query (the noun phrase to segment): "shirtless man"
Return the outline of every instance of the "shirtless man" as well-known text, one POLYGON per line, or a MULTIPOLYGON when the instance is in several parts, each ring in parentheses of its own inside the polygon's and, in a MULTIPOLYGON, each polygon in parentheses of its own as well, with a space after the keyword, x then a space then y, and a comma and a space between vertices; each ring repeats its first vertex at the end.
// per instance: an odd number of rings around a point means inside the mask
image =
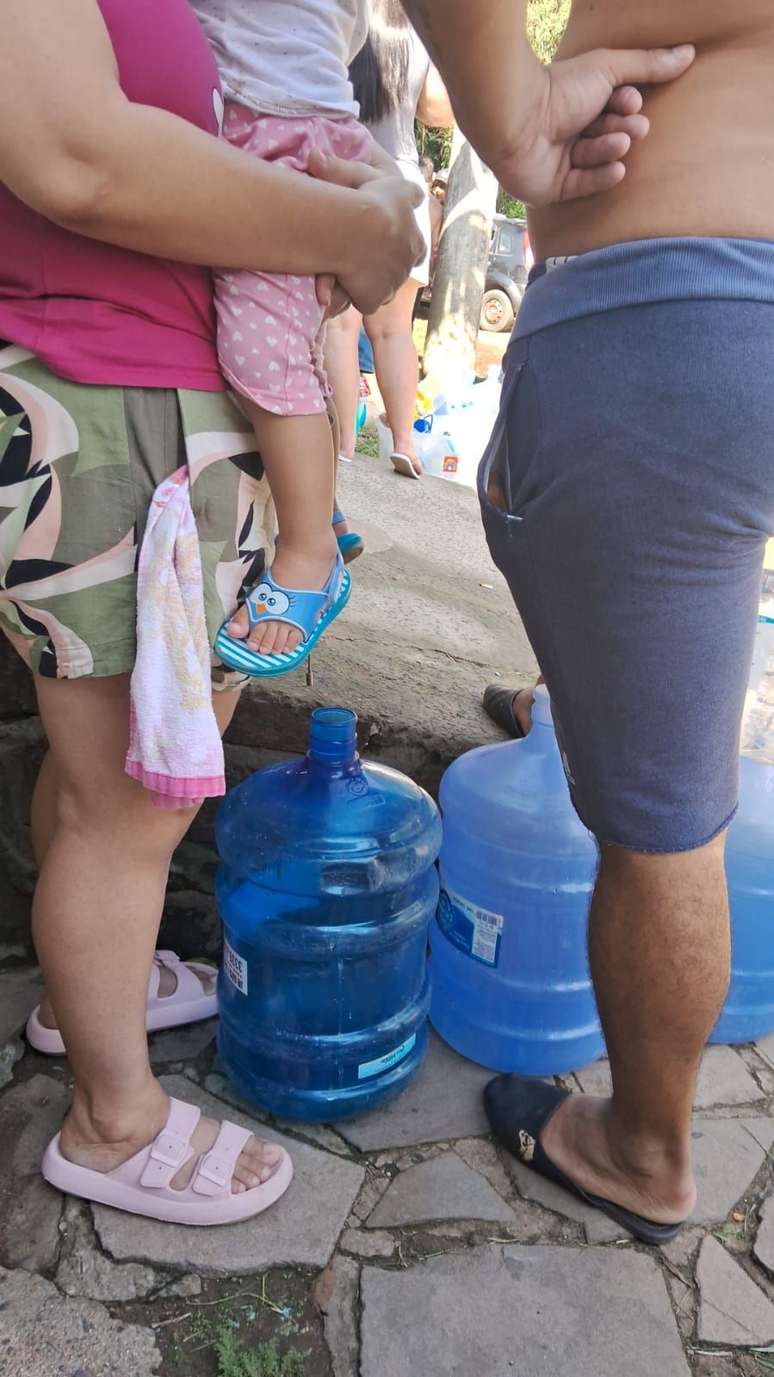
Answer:
POLYGON ((487 1090, 489 1117, 503 1141, 534 1168, 579 1191, 643 1240, 662 1243, 690 1214, 697 1199, 689 1146, 692 1099, 697 1063, 726 993, 730 951, 723 840, 736 803, 739 725, 752 648, 764 544, 774 525, 774 399, 770 378, 774 344, 774 199, 774 10, 768 0, 650 0, 577 0, 556 62, 546 71, 532 57, 525 39, 525 0, 406 0, 444 77, 462 127, 507 188, 530 204, 530 236, 541 267, 527 293, 507 365, 503 412, 482 468, 480 494, 490 548, 508 580, 549 686, 575 807, 600 844, 600 866, 589 926, 590 963, 613 1074, 613 1099, 567 1096, 552 1087, 502 1076, 487 1090), (609 50, 687 43, 696 49, 649 55, 649 77, 667 84, 645 87, 644 121, 638 95, 624 84, 643 80, 642 53, 609 50))

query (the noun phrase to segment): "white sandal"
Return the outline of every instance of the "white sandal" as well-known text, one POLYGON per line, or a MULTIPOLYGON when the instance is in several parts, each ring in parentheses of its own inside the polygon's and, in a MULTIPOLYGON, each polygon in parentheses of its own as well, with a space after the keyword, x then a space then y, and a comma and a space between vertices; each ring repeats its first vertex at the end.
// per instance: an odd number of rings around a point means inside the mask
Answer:
POLYGON ((400 451, 393 451, 390 456, 394 468, 396 472, 404 476, 418 480, 422 476, 416 469, 410 456, 400 451))
POLYGON ((252 1133, 225 1119, 221 1124, 214 1145, 205 1153, 199 1154, 189 1185, 177 1190, 170 1184, 181 1169, 197 1155, 189 1142, 202 1114, 199 1108, 172 1097, 167 1124, 153 1142, 112 1171, 104 1173, 72 1163, 61 1152, 59 1134, 52 1141, 44 1154, 41 1171, 47 1182, 64 1193, 152 1219, 195 1226, 218 1225, 239 1222, 257 1215, 277 1201, 287 1190, 293 1178, 292 1162, 286 1151, 275 1144, 280 1156, 268 1181, 256 1187, 233 1194, 230 1184, 239 1158, 252 1133))
MULTIPOLYGON (((146 1009, 146 1031, 157 1031, 208 1019, 217 1015, 217 993, 207 994, 198 975, 210 978, 217 974, 215 968, 205 963, 183 962, 174 952, 163 950, 155 953, 148 985, 148 995, 146 1009), (176 988, 167 996, 159 996, 161 972, 164 966, 176 976, 176 988)), ((46 1055, 62 1057, 67 1052, 59 1029, 45 1027, 40 1020, 40 1005, 30 1014, 26 1027, 26 1038, 36 1050, 46 1055)))

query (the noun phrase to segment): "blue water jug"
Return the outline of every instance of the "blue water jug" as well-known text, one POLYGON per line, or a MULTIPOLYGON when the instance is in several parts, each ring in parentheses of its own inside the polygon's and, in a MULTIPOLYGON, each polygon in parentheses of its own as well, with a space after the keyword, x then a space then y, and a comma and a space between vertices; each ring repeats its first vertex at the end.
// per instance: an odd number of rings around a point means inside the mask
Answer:
POLYGON ((440 860, 441 892, 436 918, 431 927, 432 1023, 444 1039, 463 1055, 492 1069, 537 1076, 567 1073, 594 1061, 604 1050, 588 968, 586 945, 587 913, 597 865, 596 844, 573 810, 553 725, 547 689, 536 690, 532 730, 524 740, 486 746, 463 755, 443 775, 440 796, 445 831, 440 860))
POLYGON ((732 939, 731 980, 728 995, 710 1041, 722 1043, 747 1043, 774 1031, 774 571, 764 574, 763 595, 742 728, 739 810, 728 832, 726 859, 732 939))
POLYGON ((327 707, 313 713, 308 755, 260 770, 230 792, 219 812, 215 835, 222 860, 216 891, 225 930, 224 959, 219 979, 219 1055, 230 1078, 241 1094, 276 1115, 311 1121, 329 1121, 362 1113, 397 1095, 416 1074, 426 1049, 429 994, 426 957, 427 929, 439 896, 435 862, 441 842, 440 818, 435 804, 421 788, 391 768, 360 761, 356 747, 356 715, 348 710, 327 707))

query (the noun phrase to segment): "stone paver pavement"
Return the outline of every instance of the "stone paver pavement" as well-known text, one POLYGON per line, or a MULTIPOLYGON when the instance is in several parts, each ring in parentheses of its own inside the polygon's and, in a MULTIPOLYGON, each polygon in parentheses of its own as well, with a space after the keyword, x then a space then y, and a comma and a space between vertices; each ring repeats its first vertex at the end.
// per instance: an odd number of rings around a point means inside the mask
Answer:
POLYGON ((698 1339, 718 1344, 753 1345, 765 1346, 774 1342, 774 1306, 756 1283, 729 1254, 714 1237, 708 1236, 702 1243, 697 1266, 697 1278, 700 1296, 698 1339))
POLYGON ((119 1323, 113 1319, 104 1306, 92 1301, 65 1300, 51 1282, 23 1271, 8 1272, 0 1267, 0 1369, 5 1377, 155 1377, 161 1358, 152 1329, 119 1323))
POLYGON ((455 1153, 451 1152, 409 1168, 400 1173, 381 1199, 368 1219, 368 1225, 379 1228, 400 1226, 431 1221, 458 1219, 472 1219, 508 1223, 514 1220, 513 1211, 483 1177, 468 1167, 455 1153))
MULTIPOLYGON (((163 1076, 168 1091, 283 1142, 293 1154, 297 1174, 289 1194, 276 1208, 246 1225, 214 1230, 181 1229, 73 1201, 63 1202, 38 1176, 39 1159, 69 1101, 67 1064, 27 1056, 6 1066, 12 1083, 0 1089, 0 1267, 0 1361, 3 1377, 216 1377, 217 1362, 207 1351, 207 1315, 225 1315, 243 1333, 246 1309, 284 1344, 304 1354, 305 1377, 521 1377, 621 1377, 765 1377, 749 1347, 774 1342, 774 1105, 771 1070, 762 1050, 709 1049, 698 1088, 693 1144, 700 1199, 691 1227, 663 1253, 636 1248, 616 1225, 530 1171, 491 1141, 480 1094, 491 1073, 460 1058, 433 1036, 422 1075, 401 1099, 372 1116, 332 1127, 274 1122, 233 1094, 216 1062, 211 1024, 158 1036, 151 1045, 157 1066, 183 1066, 184 1074, 163 1076), (180 1316, 206 1337, 195 1370, 176 1354, 173 1324, 180 1316), (272 1306, 259 1304, 264 1285, 272 1306)), ((1 975, 7 1045, 14 1046, 36 988, 32 973, 1 975)), ((578 1073, 586 1093, 604 1090, 604 1063, 578 1073)))
POLYGON ((484 1377, 505 1377, 509 1360, 517 1377, 554 1377, 562 1371, 581 1377, 690 1377, 663 1279, 654 1260, 634 1252, 515 1246, 502 1248, 493 1246, 428 1261, 405 1273, 366 1269, 362 1277, 363 1315, 362 1377, 484 1377))

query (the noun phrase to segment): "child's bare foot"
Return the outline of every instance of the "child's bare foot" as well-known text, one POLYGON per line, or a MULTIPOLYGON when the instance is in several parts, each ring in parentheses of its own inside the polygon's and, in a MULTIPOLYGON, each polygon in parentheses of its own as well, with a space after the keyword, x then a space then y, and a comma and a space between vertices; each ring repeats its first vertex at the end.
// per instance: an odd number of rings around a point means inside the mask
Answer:
POLYGON ((250 648, 261 655, 291 653, 304 639, 299 629, 281 620, 282 614, 287 613, 292 616, 292 590, 321 590, 328 580, 338 549, 333 529, 329 527, 325 539, 321 541, 319 550, 300 552, 282 538, 278 543, 271 572, 273 581, 282 588, 274 591, 267 584, 259 585, 252 595, 253 605, 258 613, 270 613, 276 609, 278 620, 261 622, 250 631, 248 614, 245 607, 241 608, 229 624, 229 634, 238 639, 244 639, 250 648), (264 593, 264 601, 259 600, 264 593))

